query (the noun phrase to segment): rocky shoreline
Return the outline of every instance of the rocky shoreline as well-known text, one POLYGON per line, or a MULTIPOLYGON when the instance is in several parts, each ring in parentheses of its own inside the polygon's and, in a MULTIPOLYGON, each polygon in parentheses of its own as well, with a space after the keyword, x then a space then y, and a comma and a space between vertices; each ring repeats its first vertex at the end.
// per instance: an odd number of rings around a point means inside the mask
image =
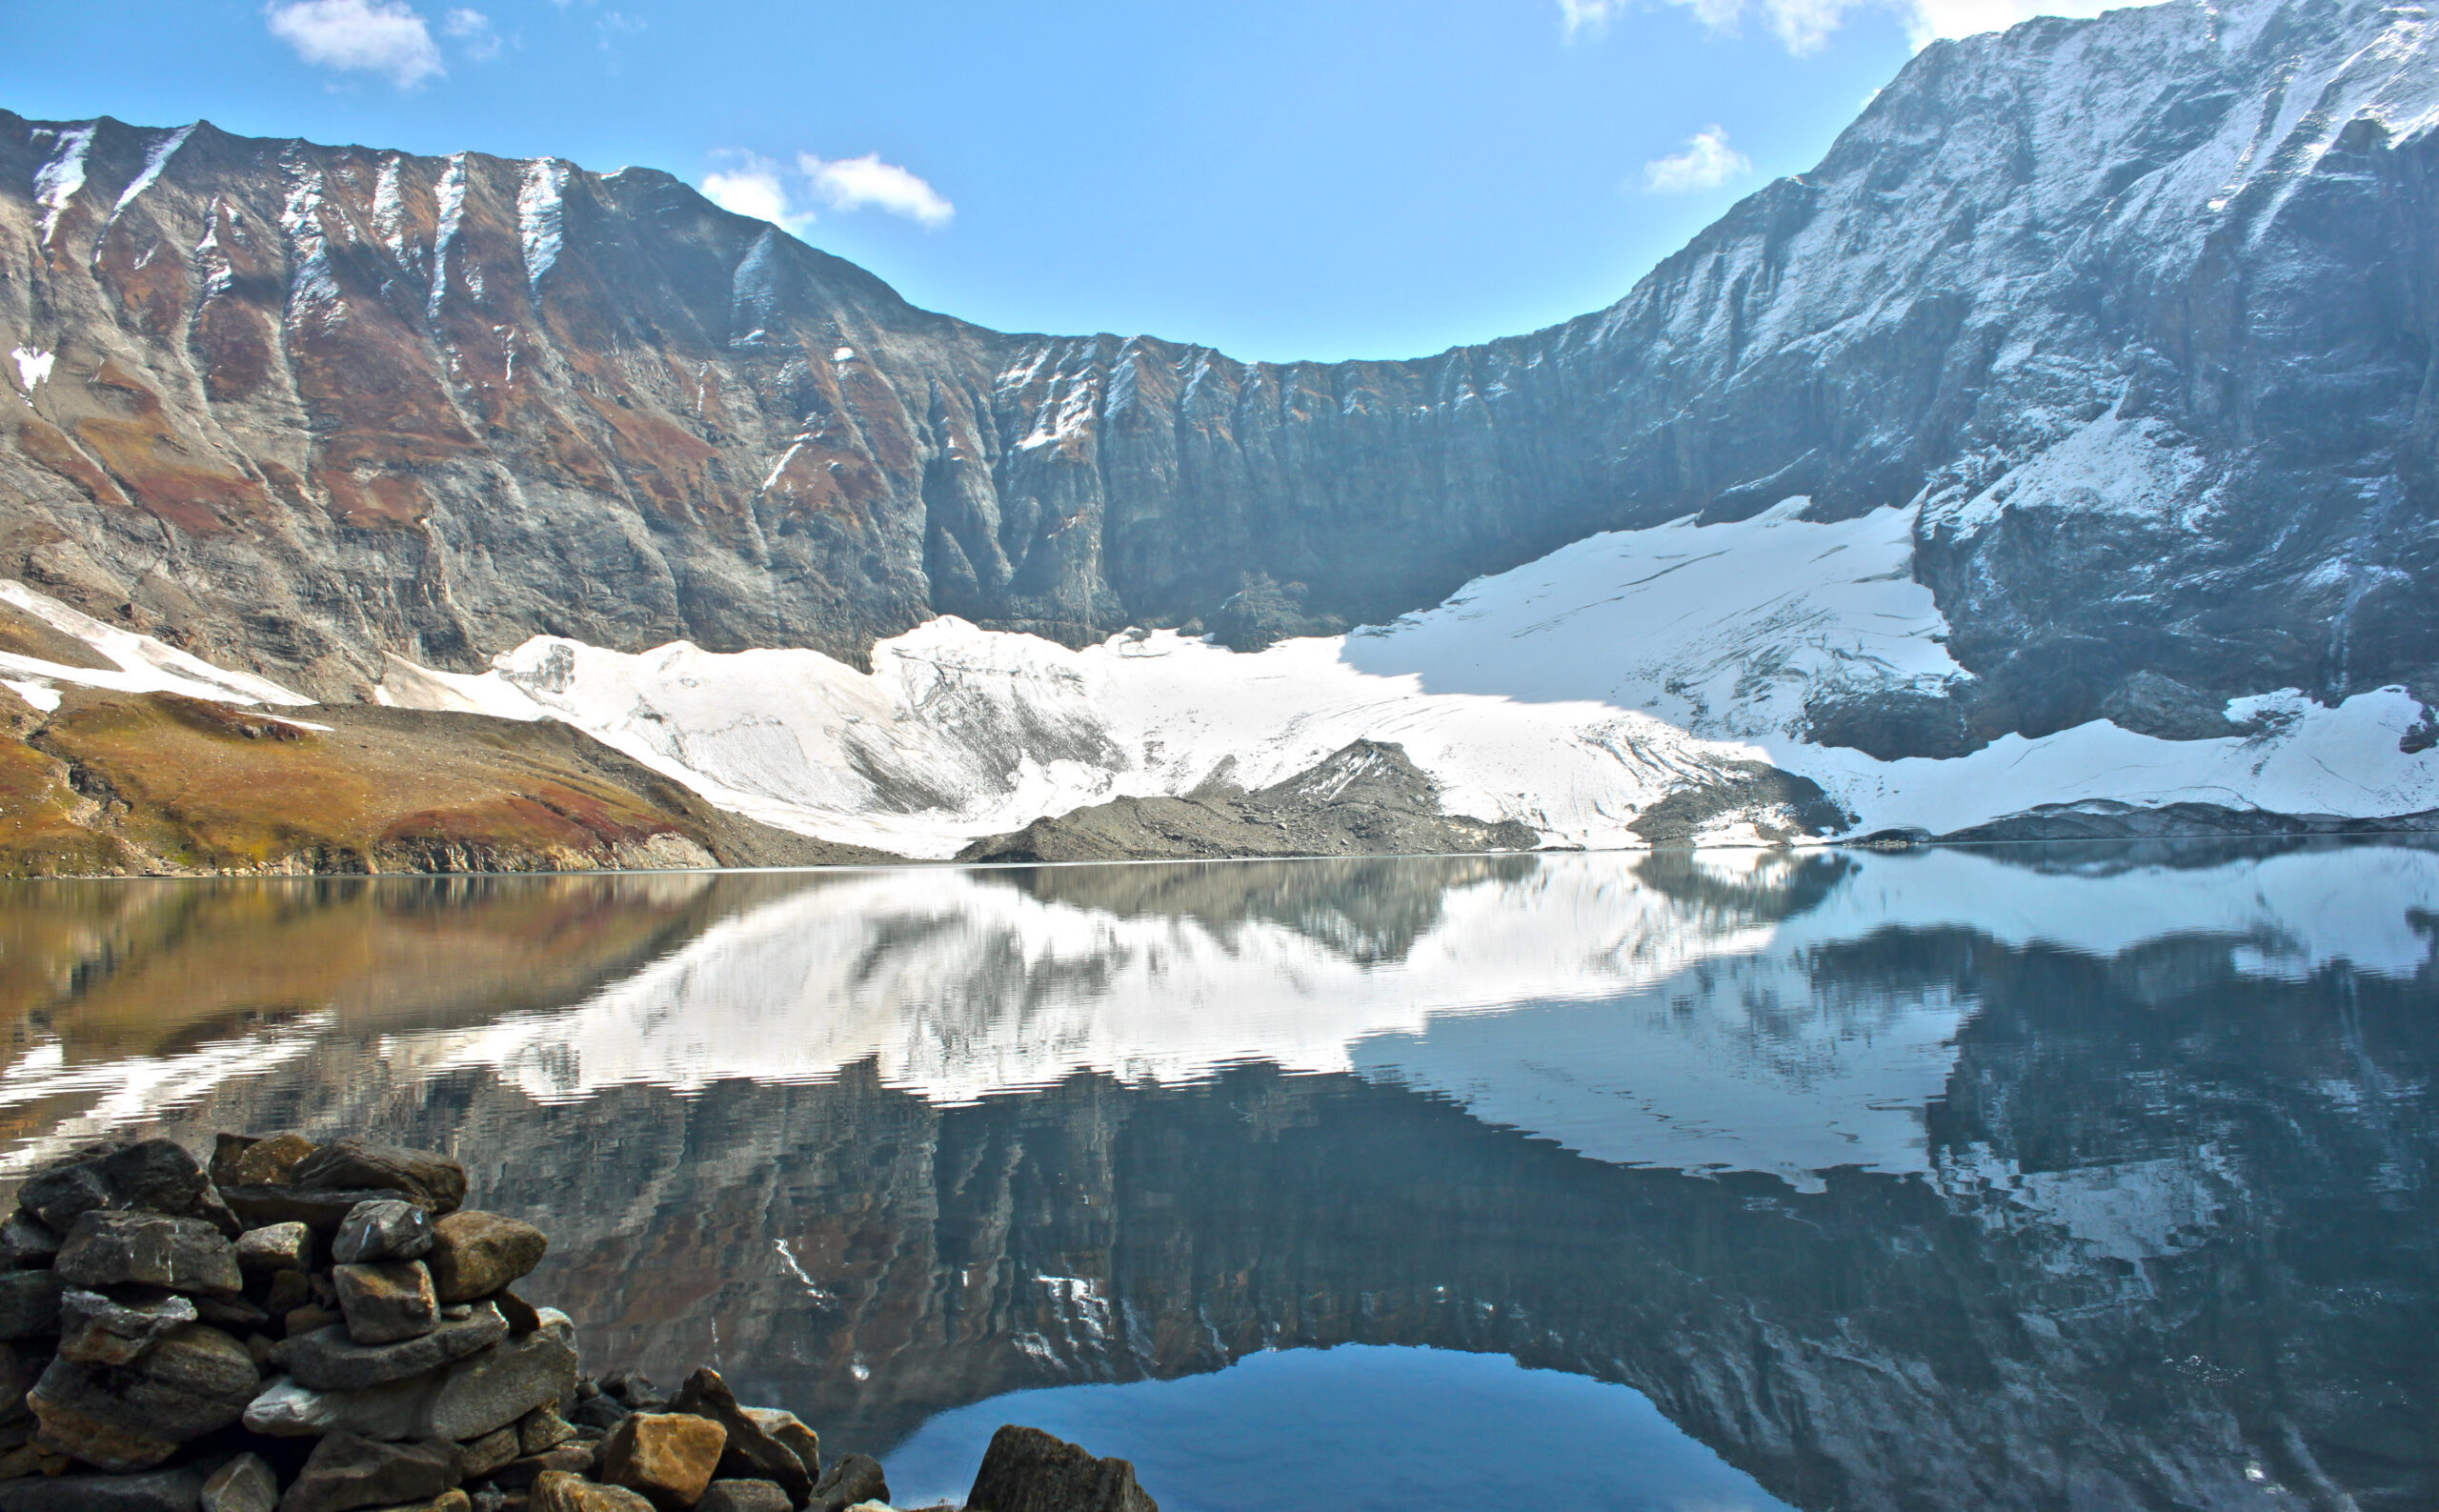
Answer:
MULTIPOLYGON (((0 1240, 0 1512, 892 1512, 882 1465, 859 1452, 825 1461, 817 1432, 783 1408, 742 1405, 715 1369, 697 1368, 671 1394, 635 1372, 586 1373, 571 1318, 512 1290, 543 1260, 549 1239, 532 1223, 466 1206, 467 1173, 448 1156, 350 1139, 322 1144, 284 1133, 220 1136, 209 1165, 170 1139, 88 1144, 29 1174, 0 1240)), ((1125 1460, 1103 1460, 1037 1430, 1009 1424, 996 1434, 964 1504, 972 1512, 1158 1512, 1125 1460)))

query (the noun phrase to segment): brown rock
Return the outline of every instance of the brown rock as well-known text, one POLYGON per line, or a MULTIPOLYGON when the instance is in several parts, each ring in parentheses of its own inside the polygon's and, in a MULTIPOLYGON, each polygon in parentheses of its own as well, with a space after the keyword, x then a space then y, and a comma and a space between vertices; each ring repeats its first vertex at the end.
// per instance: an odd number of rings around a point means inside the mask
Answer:
POLYGON ((683 1413, 635 1413, 621 1421, 604 1444, 599 1471, 602 1481, 638 1492, 664 1512, 681 1512, 698 1500, 712 1480, 727 1441, 726 1429, 713 1420, 683 1413))
POLYGON ((385 1508, 375 1509, 375 1512, 472 1512, 474 1502, 464 1490, 453 1489, 429 1500, 385 1508))
POLYGON ((770 1481, 747 1479, 723 1479, 715 1481, 695 1505, 695 1512, 792 1512, 796 1504, 778 1484, 770 1481))
POLYGON ((509 1323, 512 1336, 520 1337, 533 1332, 541 1326, 542 1320, 537 1309, 510 1291, 502 1290, 494 1295, 492 1299, 509 1323))
POLYGON ((543 1258, 549 1240, 539 1229, 517 1220, 468 1208, 449 1214, 435 1223, 428 1261, 444 1302, 471 1301, 496 1292, 530 1273, 543 1258))
POLYGON ((312 1299, 312 1290, 307 1273, 296 1270, 286 1270, 274 1273, 263 1296, 262 1307, 273 1318, 283 1318, 289 1313, 308 1303, 312 1299))
POLYGON ((332 1274, 350 1339, 357 1344, 379 1345, 418 1338, 433 1332, 441 1320, 432 1274, 420 1260, 393 1260, 381 1262, 335 1265, 332 1274))
POLYGON ((421 1259, 433 1248, 433 1231, 432 1214, 415 1203, 395 1198, 369 1200, 355 1205, 343 1220, 330 1247, 333 1260, 343 1263, 421 1259))
POLYGON ((719 1423, 728 1437, 716 1471, 719 1478, 776 1482, 787 1494, 791 1506, 804 1501, 811 1493, 816 1476, 794 1449, 783 1443, 745 1412, 716 1371, 703 1366, 690 1375, 670 1405, 670 1412, 696 1415, 719 1423))
POLYGON ((334 1310, 313 1302, 292 1308, 285 1316, 283 1321, 286 1338, 294 1339, 341 1322, 340 1315, 334 1310))
POLYGON ((439 1216, 454 1211, 463 1200, 467 1184, 463 1166, 450 1157, 356 1139, 345 1139, 327 1145, 298 1163, 291 1173, 291 1185, 307 1190, 370 1190, 400 1194, 439 1216))
POLYGON ((237 1240, 235 1249, 241 1271, 273 1273, 285 1270, 302 1272, 312 1269, 314 1252, 311 1227, 301 1222, 291 1221, 261 1226, 248 1231, 237 1240))
POLYGON ((655 1504, 632 1489, 588 1482, 571 1474, 552 1471, 534 1481, 530 1512, 653 1512, 655 1504))
POLYGON ((208 1173, 217 1186, 289 1185, 294 1168, 318 1148, 302 1135, 292 1131, 262 1138, 221 1133, 208 1173))
POLYGON ((240 1341, 208 1325, 190 1323, 175 1329, 131 1364, 112 1367, 55 1359, 30 1392, 27 1401, 41 1423, 36 1444, 111 1471, 141 1470, 163 1462, 182 1443, 236 1422, 256 1389, 260 1374, 240 1341))
POLYGON ((232 1244, 207 1220, 136 1211, 89 1211, 76 1220, 54 1263, 53 1272, 64 1281, 87 1287, 136 1284, 195 1294, 235 1294, 243 1284, 232 1244))
POLYGON ((760 1407, 746 1407, 741 1410, 751 1420, 772 1437, 794 1452, 809 1473, 817 1481, 822 1473, 818 1435, 794 1414, 783 1409, 760 1407))
POLYGON ((1137 1484, 1133 1464, 1125 1460, 1098 1458, 1078 1446, 1034 1428, 1004 1424, 994 1436, 965 1503, 969 1512, 1157 1512, 1157 1502, 1137 1484))

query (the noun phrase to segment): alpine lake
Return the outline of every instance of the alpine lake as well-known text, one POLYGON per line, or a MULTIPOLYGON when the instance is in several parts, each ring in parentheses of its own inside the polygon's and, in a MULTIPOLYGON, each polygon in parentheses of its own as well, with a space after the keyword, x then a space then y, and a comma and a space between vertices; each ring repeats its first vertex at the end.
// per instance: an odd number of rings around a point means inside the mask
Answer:
POLYGON ((43 882, 0 887, 6 1178, 91 1137, 292 1128, 450 1151, 469 1167, 474 1203, 539 1223, 553 1247, 524 1294, 573 1314, 589 1368, 641 1367, 667 1387, 698 1362, 887 1465, 897 1505, 959 1498, 995 1426, 1020 1421, 1129 1460, 1166 1512, 1331 1509, 2427 1508, 2439 1503, 2439 848, 2402 838, 2284 845, 2186 843, 511 877, 43 882))

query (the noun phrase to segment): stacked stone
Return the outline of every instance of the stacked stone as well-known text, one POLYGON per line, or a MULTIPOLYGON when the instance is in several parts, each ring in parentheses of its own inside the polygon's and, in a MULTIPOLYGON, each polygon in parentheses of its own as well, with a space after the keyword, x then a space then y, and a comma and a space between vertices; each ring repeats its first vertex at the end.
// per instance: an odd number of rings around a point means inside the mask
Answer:
POLYGON ((879 1465, 851 1455, 823 1474, 816 1436, 789 1413, 740 1405, 715 1371, 698 1370, 668 1400, 638 1376, 582 1377, 572 1321, 511 1291, 544 1257, 546 1236, 520 1220, 463 1207, 465 1170, 447 1157, 349 1139, 322 1145, 284 1133, 265 1139, 223 1134, 208 1169, 171 1139, 92 1144, 42 1166, 24 1184, 0 1234, 0 1512, 887 1512, 879 1465))

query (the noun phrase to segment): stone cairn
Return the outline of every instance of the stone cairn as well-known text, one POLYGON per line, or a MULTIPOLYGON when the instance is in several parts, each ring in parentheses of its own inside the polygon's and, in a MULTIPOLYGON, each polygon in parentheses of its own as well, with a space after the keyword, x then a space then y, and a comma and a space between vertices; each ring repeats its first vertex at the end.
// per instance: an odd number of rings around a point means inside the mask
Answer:
MULTIPOLYGON (((787 1410, 741 1405, 716 1371, 697 1368, 672 1398, 634 1372, 583 1373, 571 1320, 509 1289, 542 1260, 548 1239, 531 1223, 465 1207, 466 1173, 448 1157, 350 1139, 318 1145, 292 1132, 265 1138, 221 1134, 209 1168, 169 1139, 88 1145, 31 1173, 0 1237, 0 1512, 891 1512, 880 1464, 851 1453, 824 1469, 817 1435, 787 1410)), ((1102 1460, 1035 1429, 1008 1426, 996 1435, 966 1504, 974 1512, 1158 1512, 1124 1460, 1102 1460)))

